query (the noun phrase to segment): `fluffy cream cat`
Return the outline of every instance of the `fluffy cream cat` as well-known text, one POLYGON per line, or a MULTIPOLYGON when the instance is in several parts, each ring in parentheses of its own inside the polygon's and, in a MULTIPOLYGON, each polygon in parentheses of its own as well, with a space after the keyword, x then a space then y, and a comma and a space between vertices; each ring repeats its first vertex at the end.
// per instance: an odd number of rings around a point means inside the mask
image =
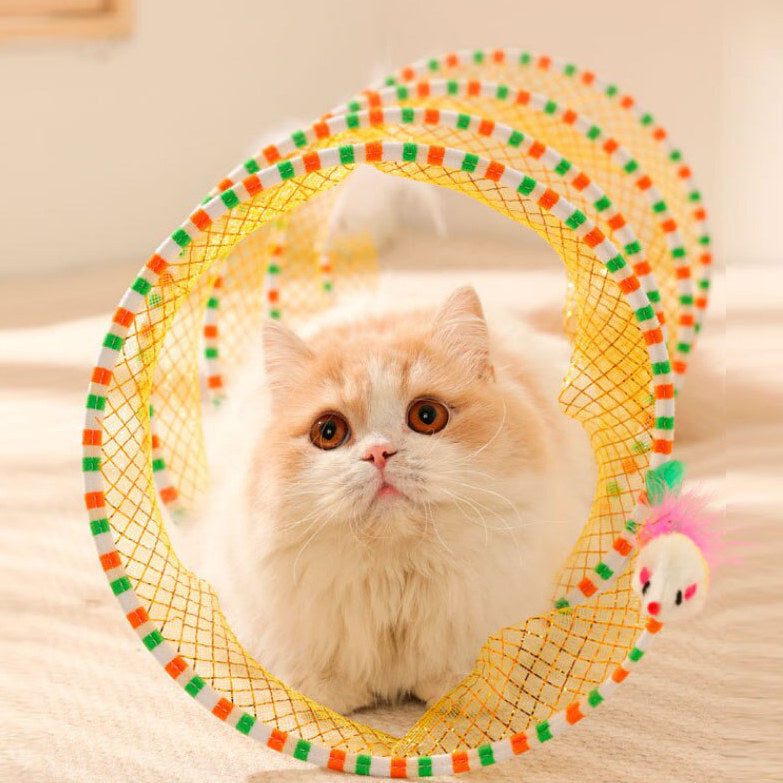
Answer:
POLYGON ((373 702, 411 694, 428 703, 439 697, 469 672, 482 644, 490 634, 548 608, 554 576, 587 517, 593 477, 592 459, 584 431, 560 412, 556 399, 569 354, 567 343, 514 322, 487 322, 474 289, 460 288, 440 307, 409 310, 371 305, 362 312, 336 310, 304 331, 304 340, 276 322, 263 328, 263 360, 247 363, 226 416, 221 462, 201 537, 208 542, 205 567, 234 631, 260 663, 304 694, 345 714, 373 702))

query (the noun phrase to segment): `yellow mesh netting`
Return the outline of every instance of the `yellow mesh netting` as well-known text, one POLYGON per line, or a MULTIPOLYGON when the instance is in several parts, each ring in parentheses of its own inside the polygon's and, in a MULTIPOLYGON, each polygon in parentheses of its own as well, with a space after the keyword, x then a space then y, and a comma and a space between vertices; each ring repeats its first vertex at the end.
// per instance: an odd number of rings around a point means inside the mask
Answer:
MULTIPOLYGON (((588 117, 608 135, 616 139, 630 151, 661 192, 669 209, 680 229, 693 273, 697 274, 697 260, 703 251, 691 202, 678 172, 679 166, 673 165, 659 141, 654 138, 651 125, 642 125, 635 113, 621 108, 616 97, 609 97, 603 88, 566 74, 554 67, 545 68, 519 65, 515 62, 495 62, 490 56, 480 62, 462 62, 452 67, 444 67, 436 74, 422 74, 422 78, 435 76, 452 79, 476 79, 504 83, 548 96, 560 104, 588 117)), ((538 112, 534 118, 530 109, 515 105, 499 106, 497 102, 471 98, 467 105, 473 107, 490 104, 495 106, 490 115, 514 125, 519 125, 557 149, 564 155, 580 162, 580 167, 593 177, 592 160, 597 165, 596 172, 604 172, 608 165, 599 146, 573 140, 573 132, 560 121, 538 112)), ((641 238, 645 238, 644 224, 651 218, 627 206, 628 200, 643 204, 641 194, 633 191, 628 182, 614 181, 611 176, 619 176, 619 172, 610 170, 595 177, 626 214, 641 238)), ((662 291, 675 289, 674 277, 662 273, 657 275, 662 291)), ((647 244, 648 255, 653 259, 657 253, 647 244)))
MULTIPOLYGON (((339 167, 298 177, 233 209, 187 247, 148 298, 126 339, 107 399, 102 465, 111 524, 128 576, 150 616, 196 672, 237 705, 261 719, 305 739, 352 751, 383 755, 434 754, 497 740, 522 730, 591 690, 625 657, 643 624, 626 574, 611 589, 569 613, 554 612, 499 631, 481 648, 474 671, 430 710, 402 737, 395 737, 335 713, 291 690, 267 671, 239 643, 227 625, 211 587, 181 565, 169 543, 156 499, 150 460, 149 401, 154 401, 157 426, 170 470, 186 507, 197 503, 208 481, 200 424, 202 400, 199 373, 203 313, 218 271, 226 277, 221 296, 221 338, 228 365, 234 364, 264 312, 261 297, 271 224, 285 220, 287 250, 280 276, 281 308, 293 320, 328 304, 319 283, 317 259, 331 205, 333 189, 351 170, 339 167)), ((574 355, 560 398, 565 413, 582 421, 591 438, 598 468, 597 489, 589 520, 560 573, 558 594, 574 587, 608 550, 634 504, 648 460, 652 422, 651 376, 643 338, 618 288, 591 250, 560 222, 525 197, 471 173, 418 164, 383 163, 377 166, 388 173, 458 190, 539 233, 563 259, 572 289, 574 355)), ((466 110, 506 121, 552 145, 599 181, 643 238, 670 311, 676 310, 672 269, 647 207, 642 205, 628 178, 619 175, 593 147, 542 116, 515 110, 512 117, 497 105, 477 107, 474 101, 466 110)), ((508 162, 556 190, 601 223, 592 206, 556 174, 491 139, 456 130, 388 127, 351 131, 319 145, 392 138, 445 144, 508 162)), ((374 266, 372 250, 362 238, 342 239, 333 246, 336 286, 365 286, 374 266)))

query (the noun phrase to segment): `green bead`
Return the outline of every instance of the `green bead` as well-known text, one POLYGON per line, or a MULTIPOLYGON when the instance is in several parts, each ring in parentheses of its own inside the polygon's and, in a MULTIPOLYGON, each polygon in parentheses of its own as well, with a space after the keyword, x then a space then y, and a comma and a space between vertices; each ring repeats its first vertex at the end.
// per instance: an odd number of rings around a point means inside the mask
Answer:
POLYGON ((471 153, 465 155, 461 168, 463 171, 472 172, 474 171, 478 163, 478 156, 471 153))
POLYGON ((563 176, 571 169, 572 165, 567 159, 563 158, 558 164, 555 169, 556 173, 561 176, 563 176))
POLYGON ((103 396, 89 394, 87 400, 87 408, 97 410, 105 410, 106 398, 103 396))
POLYGON ((142 639, 142 641, 147 649, 151 650, 160 645, 164 641, 162 636, 158 630, 154 630, 142 639))
POLYGON ((486 744, 478 747, 478 753, 479 759, 482 766, 488 766, 495 763, 495 759, 493 750, 491 744, 486 744))
POLYGON ((117 335, 109 333, 104 337, 103 345, 114 350, 120 350, 123 343, 123 339, 117 335))
POLYGON ((359 754, 356 759, 356 763, 355 770, 356 774, 363 775, 369 775, 370 769, 371 760, 371 756, 362 754, 359 754))
POLYGON ((82 467, 83 471, 88 472, 95 472, 100 470, 100 457, 85 457, 82 461, 82 467))
POLYGON ((633 255, 641 252, 641 244, 637 241, 627 244, 624 248, 627 255, 633 255))
POLYGON ((518 192, 528 195, 532 192, 536 185, 536 181, 528 176, 524 176, 522 183, 518 187, 518 192))
POLYGON ((299 760, 306 761, 308 757, 311 747, 311 743, 305 740, 299 739, 292 755, 299 760))
POLYGON ((184 689, 190 696, 194 697, 203 689, 206 683, 202 678, 196 675, 186 684, 184 689))
POLYGON ((544 721, 544 722, 537 724, 535 728, 539 741, 543 743, 544 742, 552 739, 552 735, 548 721, 544 721))
POLYGON ((179 227, 171 236, 171 237, 177 245, 184 249, 192 240, 188 233, 183 229, 179 227))
POLYGON ((508 144, 511 146, 518 147, 524 139, 524 135, 518 131, 514 130, 511 134, 508 140, 508 144))
POLYGON ((587 699, 591 707, 596 707, 605 700, 600 694, 597 689, 594 689, 589 692, 587 699))
POLYGON ((635 316, 639 322, 642 322, 649 319, 653 318, 655 314, 653 308, 649 305, 635 310, 635 316))
POLYGON ((595 566, 594 570, 601 578, 602 580, 606 581, 610 579, 613 575, 614 571, 608 567, 605 563, 600 562, 595 566))
POLYGON ((128 578, 123 576, 116 580, 110 583, 110 586, 114 595, 118 595, 131 589, 131 584, 128 578))
POLYGON ((283 180, 291 179, 295 174, 293 165, 291 161, 284 161, 276 165, 278 169, 280 175, 283 180))
POLYGON ((149 292, 152 286, 148 281, 138 276, 132 285, 132 289, 138 293, 144 296, 149 292))
POLYGON ((236 725, 236 729, 245 735, 249 734, 249 733, 256 721, 256 718, 247 713, 243 713, 236 725))
POLYGON ((404 143, 402 157, 404 161, 410 162, 415 161, 418 153, 418 145, 414 143, 404 143))
POLYGON ((98 535, 109 531, 109 526, 107 518, 101 518, 90 522, 90 526, 92 535, 98 535))

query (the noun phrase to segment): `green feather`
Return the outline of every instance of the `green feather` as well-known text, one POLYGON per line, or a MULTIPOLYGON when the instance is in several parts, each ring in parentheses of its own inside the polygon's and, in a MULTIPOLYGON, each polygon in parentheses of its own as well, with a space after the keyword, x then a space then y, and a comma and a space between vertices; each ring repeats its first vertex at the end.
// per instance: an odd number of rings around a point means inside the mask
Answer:
POLYGON ((677 493, 681 488, 684 477, 684 466, 680 460, 671 460, 661 464, 658 468, 648 470, 646 477, 646 492, 651 506, 659 504, 663 499, 664 495, 667 490, 677 493))

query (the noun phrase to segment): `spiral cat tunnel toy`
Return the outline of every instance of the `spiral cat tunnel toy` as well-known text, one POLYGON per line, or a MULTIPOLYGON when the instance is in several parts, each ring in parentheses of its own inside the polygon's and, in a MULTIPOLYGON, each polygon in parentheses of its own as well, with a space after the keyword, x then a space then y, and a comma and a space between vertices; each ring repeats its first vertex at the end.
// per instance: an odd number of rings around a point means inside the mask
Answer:
POLYGON ((546 744, 600 706, 635 668, 662 624, 645 614, 631 582, 638 532, 650 502, 644 478, 671 462, 675 401, 707 304, 711 260, 705 212, 689 166, 655 118, 617 87, 570 63, 511 49, 451 53, 414 63, 235 167, 156 249, 122 297, 103 341, 89 386, 83 442, 85 501, 101 566, 128 622, 170 678, 217 718, 272 749, 320 766, 372 776, 425 777, 487 766, 546 744), (331 216, 341 183, 359 164, 459 191, 540 234, 563 260, 568 280, 564 325, 574 350, 559 396, 562 410, 583 424, 594 450, 598 480, 591 512, 571 552, 565 552, 551 612, 499 630, 478 651, 473 672, 428 710, 404 736, 395 736, 334 712, 288 687, 242 646, 228 625, 212 587, 180 563, 165 528, 199 504, 209 477, 201 426, 204 403, 230 393, 230 375, 265 316, 294 323, 331 303, 332 295, 370 284, 377 259, 368 237, 339 235, 331 216))

